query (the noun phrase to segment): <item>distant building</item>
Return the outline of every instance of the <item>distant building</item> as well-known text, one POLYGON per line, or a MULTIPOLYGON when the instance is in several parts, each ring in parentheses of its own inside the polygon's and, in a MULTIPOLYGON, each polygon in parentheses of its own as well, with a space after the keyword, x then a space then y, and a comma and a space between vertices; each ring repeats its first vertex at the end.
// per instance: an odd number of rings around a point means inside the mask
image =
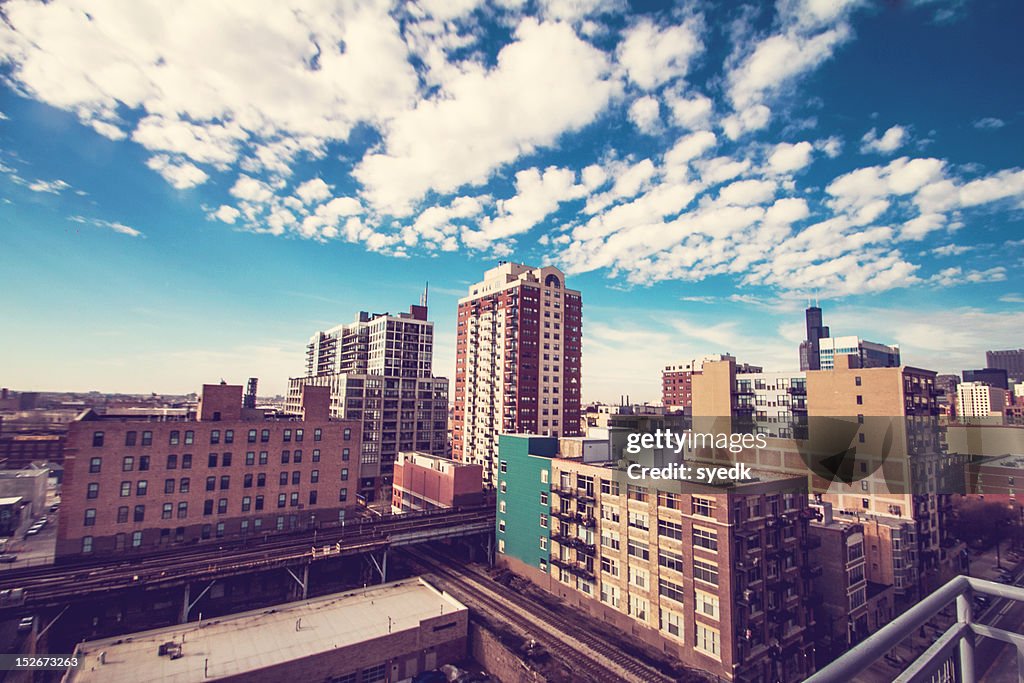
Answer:
POLYGON ((454 393, 453 456, 456 460, 483 465, 485 485, 494 487, 499 435, 507 433, 537 433, 555 437, 581 434, 581 377, 582 303, 580 291, 568 289, 564 273, 551 266, 536 268, 521 264, 504 262, 486 272, 482 281, 470 286, 467 295, 459 300, 456 345, 456 373, 454 393))
POLYGON ((800 345, 799 353, 800 367, 801 371, 820 369, 820 340, 830 336, 829 327, 823 325, 822 309, 816 306, 810 306, 805 311, 806 338, 800 345))
POLYGON ((363 432, 362 450, 353 469, 354 484, 362 501, 390 500, 394 467, 400 451, 418 451, 445 456, 448 444, 448 379, 432 376, 433 322, 427 320, 427 306, 410 306, 409 312, 397 314, 360 312, 354 322, 337 326, 313 335, 307 346, 305 376, 290 379, 285 411, 291 414, 298 413, 302 386, 328 387, 331 397, 331 417, 359 421, 363 432))
POLYGON ((283 418, 267 417, 262 410, 242 409, 242 385, 204 385, 197 412, 184 419, 170 417, 163 419, 104 416, 87 409, 69 429, 56 549, 57 557, 130 552, 223 538, 237 539, 338 524, 356 504, 355 488, 361 439, 361 422, 330 419, 328 389, 309 386, 302 388, 301 415, 283 418))
MULTIPOLYGON (((735 363, 735 358, 728 354, 715 354, 676 365, 666 366, 662 372, 662 402, 667 410, 684 410, 692 407, 693 394, 692 389, 693 376, 701 373, 704 363, 732 359, 735 363)), ((752 373, 761 372, 764 368, 743 364, 737 364, 737 372, 747 372, 752 373)))
POLYGON ((966 381, 957 386, 957 401, 959 412, 959 417, 966 419, 977 418, 1002 417, 1007 401, 1007 393, 1005 389, 995 387, 979 381, 966 381))
POLYGON ((589 463, 559 456, 557 438, 529 435, 501 435, 498 474, 497 563, 626 633, 690 665, 730 681, 799 681, 813 669, 808 582, 818 574, 807 552, 807 478, 755 472, 755 481, 713 487, 688 485, 678 480, 665 480, 656 487, 623 482, 622 472, 607 463, 589 463))
POLYGON ((970 370, 962 370, 963 383, 974 382, 983 383, 995 388, 1009 390, 1009 381, 1007 369, 988 367, 987 368, 970 370))
POLYGON ((961 381, 959 376, 952 374, 938 374, 935 380, 936 396, 940 411, 940 413, 948 418, 956 418, 957 414, 957 387, 961 381))
POLYGON ((414 511, 424 511, 482 504, 484 499, 481 465, 464 463, 447 458, 419 452, 401 452, 395 466, 392 499, 392 511, 396 513, 414 511))
POLYGON ((0 436, 0 461, 6 461, 5 467, 19 469, 27 467, 33 463, 40 463, 44 462, 59 464, 63 462, 64 445, 66 438, 64 434, 35 435, 31 434, 13 434, 0 436))
POLYGON ((28 519, 36 519, 47 511, 47 499, 46 499, 49 470, 45 468, 32 468, 28 469, 12 469, 0 470, 0 498, 21 498, 22 510, 22 517, 28 519))
POLYGON ((986 366, 990 368, 996 368, 1005 370, 1009 378, 1017 382, 1024 382, 1024 349, 1015 349, 1013 350, 999 350, 986 352, 986 366))
POLYGON ((856 336, 844 336, 819 340, 819 369, 824 370, 832 369, 836 365, 835 358, 841 355, 850 355, 854 357, 854 361, 851 366, 860 368, 897 367, 901 364, 899 347, 891 346, 863 340, 856 336))
POLYGON ((237 614, 226 615, 204 621, 80 643, 73 652, 81 664, 68 670, 65 683, 105 683, 112 681, 172 680, 178 683, 226 682, 233 683, 277 683, 281 681, 331 681, 337 683, 365 683, 412 680, 421 673, 463 660, 468 656, 468 610, 463 604, 418 578, 349 591, 237 614))

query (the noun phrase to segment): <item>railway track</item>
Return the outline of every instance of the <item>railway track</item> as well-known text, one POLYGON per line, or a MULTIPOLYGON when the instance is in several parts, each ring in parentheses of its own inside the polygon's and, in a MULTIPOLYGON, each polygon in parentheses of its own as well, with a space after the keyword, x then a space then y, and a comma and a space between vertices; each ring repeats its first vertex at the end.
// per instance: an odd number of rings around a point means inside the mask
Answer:
MULTIPOLYGON (((148 587, 182 583, 183 578, 198 580, 211 576, 301 563, 329 555, 314 556, 314 536, 311 532, 305 535, 269 536, 264 542, 209 544, 146 554, 127 560, 119 558, 111 562, 65 564, 0 572, 0 589, 24 588, 27 598, 54 600, 141 585, 148 587)), ((418 515, 391 520, 387 519, 317 532, 315 539, 316 548, 330 547, 339 542, 343 544, 340 553, 351 554, 388 546, 392 534, 428 531, 482 520, 480 509, 443 514, 418 515)))
POLYGON ((406 556, 446 583, 458 599, 478 607, 488 614, 494 614, 524 633, 543 635, 542 644, 579 679, 602 683, 609 681, 624 681, 630 683, 675 683, 677 679, 666 675, 597 637, 569 618, 527 600, 510 589, 464 567, 454 565, 442 557, 427 557, 414 551, 407 551, 406 556))

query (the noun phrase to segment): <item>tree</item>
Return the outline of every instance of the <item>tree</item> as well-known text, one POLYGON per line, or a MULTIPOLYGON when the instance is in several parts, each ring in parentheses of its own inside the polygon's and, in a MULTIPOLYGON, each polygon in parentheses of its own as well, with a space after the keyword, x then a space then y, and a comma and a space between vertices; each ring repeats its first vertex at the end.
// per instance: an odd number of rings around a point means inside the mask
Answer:
POLYGON ((1015 510, 1004 503, 980 500, 966 500, 956 508, 949 528, 953 535, 973 547, 988 548, 998 542, 1016 535, 1015 523, 1018 519, 1015 510))

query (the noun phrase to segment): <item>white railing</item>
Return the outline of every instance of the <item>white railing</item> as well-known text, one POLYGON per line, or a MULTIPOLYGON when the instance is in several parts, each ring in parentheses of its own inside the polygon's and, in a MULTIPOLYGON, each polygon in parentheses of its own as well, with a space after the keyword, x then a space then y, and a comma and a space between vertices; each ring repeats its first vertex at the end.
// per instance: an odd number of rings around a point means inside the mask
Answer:
POLYGON ((1024 588, 959 575, 924 598, 907 611, 833 662, 807 679, 805 683, 827 683, 854 680, 857 675, 888 654, 905 639, 915 633, 937 614, 955 602, 956 618, 952 625, 936 639, 934 643, 908 665, 906 669, 892 680, 896 683, 974 683, 976 679, 974 649, 976 637, 989 637, 1014 645, 1017 649, 1018 676, 1024 682, 1024 635, 974 622, 972 604, 975 593, 1024 602, 1024 588))

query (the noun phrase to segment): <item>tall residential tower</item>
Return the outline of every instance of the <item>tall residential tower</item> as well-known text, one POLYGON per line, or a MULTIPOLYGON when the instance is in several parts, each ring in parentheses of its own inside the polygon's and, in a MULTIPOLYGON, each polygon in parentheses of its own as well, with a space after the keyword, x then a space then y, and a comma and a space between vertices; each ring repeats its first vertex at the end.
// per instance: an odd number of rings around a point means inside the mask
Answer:
POLYGON ((492 487, 497 464, 498 438, 501 433, 529 433, 553 436, 576 436, 580 430, 581 372, 581 293, 566 288, 564 274, 555 267, 535 268, 520 264, 503 262, 485 273, 484 280, 471 286, 467 296, 459 300, 453 430, 453 458, 484 466, 484 482, 492 487))

